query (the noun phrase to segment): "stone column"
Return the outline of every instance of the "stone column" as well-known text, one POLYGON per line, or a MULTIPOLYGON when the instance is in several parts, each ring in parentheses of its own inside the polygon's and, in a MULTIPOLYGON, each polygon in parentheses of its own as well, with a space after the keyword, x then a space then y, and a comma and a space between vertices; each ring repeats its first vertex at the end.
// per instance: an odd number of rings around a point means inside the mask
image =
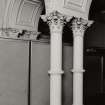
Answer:
POLYGON ((67 20, 68 21, 70 20, 68 19, 67 18, 67 17, 56 11, 53 11, 53 12, 44 16, 42 16, 42 18, 45 22, 46 20, 49 25, 51 37, 50 46, 51 46, 50 49, 50 71, 48 72, 50 75, 50 105, 61 105, 62 99, 61 101, 62 95, 62 74, 64 73, 62 69, 62 35, 63 27, 67 20))
POLYGON ((81 18, 75 18, 74 20, 73 18, 72 24, 73 40, 73 71, 72 69, 73 75, 73 105, 83 105, 83 73, 85 70, 83 68, 83 41, 84 33, 88 26, 89 26, 93 23, 90 21, 88 21, 81 18))

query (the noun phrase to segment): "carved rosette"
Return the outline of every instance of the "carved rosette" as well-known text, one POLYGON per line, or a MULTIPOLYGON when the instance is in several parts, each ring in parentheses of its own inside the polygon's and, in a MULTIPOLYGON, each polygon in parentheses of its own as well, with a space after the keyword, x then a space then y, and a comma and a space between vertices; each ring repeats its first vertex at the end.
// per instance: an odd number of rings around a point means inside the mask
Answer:
POLYGON ((69 22, 72 17, 69 17, 62 14, 57 11, 53 11, 53 12, 49 14, 43 15, 41 17, 45 23, 46 21, 50 27, 50 31, 57 32, 62 31, 63 26, 67 23, 65 22, 69 22))
POLYGON ((73 33, 74 38, 75 36, 79 36, 83 37, 84 35, 85 30, 90 26, 92 26, 90 25, 94 22, 92 21, 85 20, 81 18, 74 18, 72 21, 72 26, 71 26, 73 33))

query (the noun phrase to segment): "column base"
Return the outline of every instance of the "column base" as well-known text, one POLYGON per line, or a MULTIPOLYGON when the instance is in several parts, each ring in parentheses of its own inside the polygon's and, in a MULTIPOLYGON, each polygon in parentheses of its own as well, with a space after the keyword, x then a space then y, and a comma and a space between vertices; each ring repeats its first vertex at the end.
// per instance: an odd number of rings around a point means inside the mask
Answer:
POLYGON ((71 72, 76 73, 82 73, 86 71, 83 69, 72 69, 71 72))
POLYGON ((49 70, 48 73, 48 74, 53 75, 59 75, 64 74, 64 71, 53 71, 49 70))
POLYGON ((71 104, 74 105, 85 105, 83 104, 71 104))

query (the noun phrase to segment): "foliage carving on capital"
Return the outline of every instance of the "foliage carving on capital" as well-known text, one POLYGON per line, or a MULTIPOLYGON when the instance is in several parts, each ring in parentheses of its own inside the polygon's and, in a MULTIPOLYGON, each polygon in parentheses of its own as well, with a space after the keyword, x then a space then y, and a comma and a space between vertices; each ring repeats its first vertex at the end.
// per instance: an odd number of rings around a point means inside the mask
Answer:
POLYGON ((44 15, 43 15, 40 17, 44 20, 43 21, 48 23, 50 25, 48 26, 54 25, 59 26, 57 25, 62 25, 63 27, 64 23, 65 25, 67 21, 68 23, 72 17, 69 17, 64 15, 57 11, 54 11, 48 14, 44 15))
POLYGON ((75 36, 78 35, 83 36, 85 31, 88 27, 90 27, 93 22, 94 21, 83 20, 85 19, 79 18, 74 18, 72 21, 72 26, 71 26, 73 33, 75 36))

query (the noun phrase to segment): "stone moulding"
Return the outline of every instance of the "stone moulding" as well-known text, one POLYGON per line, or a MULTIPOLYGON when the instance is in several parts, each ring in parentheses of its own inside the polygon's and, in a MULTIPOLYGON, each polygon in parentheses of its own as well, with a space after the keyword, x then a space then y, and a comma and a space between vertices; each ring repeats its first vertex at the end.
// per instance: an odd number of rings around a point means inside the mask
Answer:
POLYGON ((28 40, 37 40, 37 36, 41 33, 39 32, 31 31, 25 30, 21 30, 14 28, 1 28, 0 31, 0 37, 5 38, 19 39, 28 40))

